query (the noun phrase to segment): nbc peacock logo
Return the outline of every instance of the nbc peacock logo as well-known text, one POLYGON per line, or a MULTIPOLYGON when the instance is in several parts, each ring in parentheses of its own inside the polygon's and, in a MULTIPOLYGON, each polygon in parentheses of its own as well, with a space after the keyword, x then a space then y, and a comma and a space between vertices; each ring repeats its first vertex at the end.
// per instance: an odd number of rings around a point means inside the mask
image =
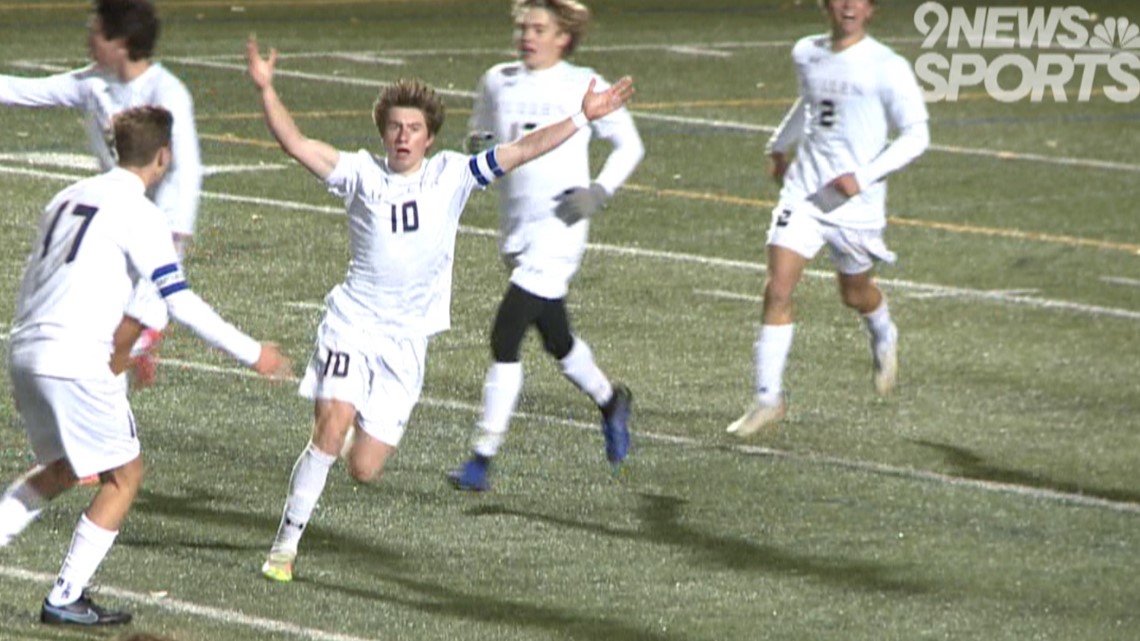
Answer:
POLYGON ((1088 46, 1094 49, 1140 49, 1140 26, 1132 22, 1126 17, 1117 18, 1109 16, 1102 23, 1094 25, 1088 46))

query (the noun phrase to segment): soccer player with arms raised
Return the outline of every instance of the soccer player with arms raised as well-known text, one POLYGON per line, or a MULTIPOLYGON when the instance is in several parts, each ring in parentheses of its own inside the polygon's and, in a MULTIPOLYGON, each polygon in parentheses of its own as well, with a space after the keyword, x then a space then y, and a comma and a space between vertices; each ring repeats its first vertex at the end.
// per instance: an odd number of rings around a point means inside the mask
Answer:
POLYGON ((449 328, 453 256, 460 215, 471 193, 572 138, 581 128, 621 107, 634 91, 628 77, 604 91, 594 92, 594 83, 582 86, 576 111, 513 142, 473 155, 444 151, 428 156, 444 121, 444 107, 433 90, 418 80, 402 80, 382 90, 372 112, 386 155, 380 158, 365 150, 348 153, 302 135, 272 86, 277 51, 262 59, 255 39, 247 43, 248 73, 259 92, 266 123, 283 150, 326 184, 330 192, 343 199, 348 215, 351 260, 346 278, 326 298, 327 310, 318 329, 315 348, 299 392, 314 401, 314 422, 310 441, 295 463, 280 526, 262 570, 265 576, 276 581, 291 581, 299 542, 325 486, 330 469, 343 449, 350 476, 363 482, 378 478, 388 457, 396 450, 422 389, 429 337, 449 328), (344 444, 350 429, 354 435, 347 449, 344 444))
POLYGON ((870 334, 874 386, 880 394, 890 394, 896 383, 898 368, 898 331, 891 318, 886 298, 873 280, 874 261, 894 262, 896 256, 884 245, 886 177, 921 155, 929 144, 928 116, 921 90, 907 61, 867 33, 866 27, 875 10, 874 0, 819 0, 830 24, 830 33, 803 38, 794 46, 792 56, 799 82, 800 96, 768 144, 772 176, 783 184, 768 236, 767 280, 764 291, 763 322, 754 348, 756 397, 751 409, 728 427, 727 432, 743 438, 775 423, 784 416, 783 375, 793 337, 793 294, 807 264, 825 244, 829 247, 843 303, 861 314, 870 334), (888 141, 890 131, 898 132, 894 140, 888 141))
POLYGON ((172 115, 161 107, 138 107, 119 112, 112 123, 118 166, 102 175, 81 181, 55 195, 42 214, 20 288, 10 339, 9 366, 14 398, 38 465, 9 486, 0 500, 0 548, 6 546, 39 515, 46 503, 75 486, 82 477, 97 475, 101 486, 79 521, 59 577, 41 608, 41 621, 51 624, 104 625, 130 622, 131 614, 104 609, 92 602, 85 588, 110 549, 142 483, 143 468, 137 431, 121 373, 125 367, 130 342, 123 343, 118 327, 133 284, 143 278, 154 285, 171 317, 266 377, 288 376, 289 363, 273 344, 261 344, 220 318, 185 282, 164 214, 144 194, 161 181, 171 162, 172 115))
MULTIPOLYGON (((598 366, 590 346, 572 331, 566 305, 569 284, 580 266, 586 246, 590 219, 632 174, 645 152, 631 115, 624 108, 580 131, 564 146, 507 177, 500 183, 500 252, 511 276, 492 326, 490 341, 493 360, 485 378, 482 416, 476 427, 471 459, 448 475, 457 489, 488 491, 490 462, 503 443, 524 381, 519 349, 531 325, 539 331, 545 351, 557 361, 564 376, 595 403, 601 412, 607 459, 620 466, 628 454, 632 395, 625 385, 613 383, 598 366), (613 146, 597 178, 591 178, 588 150, 594 136, 606 140, 613 146)), ((513 0, 513 14, 519 61, 496 65, 482 75, 470 124, 470 141, 512 141, 531 130, 559 120, 574 112, 583 89, 598 76, 593 70, 566 62, 580 43, 590 19, 589 9, 574 0, 513 0)))

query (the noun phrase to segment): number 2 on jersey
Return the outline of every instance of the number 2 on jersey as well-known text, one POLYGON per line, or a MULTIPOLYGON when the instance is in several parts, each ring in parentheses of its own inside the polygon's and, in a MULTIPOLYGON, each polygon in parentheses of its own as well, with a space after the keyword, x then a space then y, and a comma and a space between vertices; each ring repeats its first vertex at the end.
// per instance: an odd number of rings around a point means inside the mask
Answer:
MULTIPOLYGON (((72 209, 71 214, 84 219, 71 245, 70 250, 65 259, 65 263, 71 263, 75 258, 83 239, 94 216, 97 212, 98 208, 86 205, 79 204, 72 209)), ((45 236, 41 258, 46 257, 49 250, 57 226, 62 216, 71 203, 65 202, 59 207, 45 236)))
POLYGON ((837 112, 836 103, 832 100, 828 99, 820 100, 819 107, 819 123, 822 127, 831 128, 836 124, 837 116, 837 112))

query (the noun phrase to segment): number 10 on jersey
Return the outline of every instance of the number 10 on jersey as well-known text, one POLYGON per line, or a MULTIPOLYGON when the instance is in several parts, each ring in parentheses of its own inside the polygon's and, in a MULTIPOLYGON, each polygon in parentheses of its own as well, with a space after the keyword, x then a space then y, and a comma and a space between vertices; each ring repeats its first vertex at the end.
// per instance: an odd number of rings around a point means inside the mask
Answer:
POLYGON ((419 226, 418 206, 415 200, 403 203, 399 208, 395 203, 391 205, 391 229, 392 233, 407 232, 412 232, 417 230, 419 226), (397 211, 399 209, 399 215, 397 211))

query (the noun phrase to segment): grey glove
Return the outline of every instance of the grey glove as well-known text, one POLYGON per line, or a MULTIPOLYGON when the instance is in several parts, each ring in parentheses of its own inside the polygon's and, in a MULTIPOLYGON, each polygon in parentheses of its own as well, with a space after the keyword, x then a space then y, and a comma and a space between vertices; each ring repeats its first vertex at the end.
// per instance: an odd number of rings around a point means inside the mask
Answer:
POLYGON ((469 134, 465 142, 465 149, 468 154, 477 154, 487 149, 491 144, 494 139, 494 135, 490 132, 482 131, 476 131, 469 134))
POLYGON ((566 190, 555 199, 558 203, 554 214, 569 227, 583 219, 588 219, 604 207, 609 195, 603 186, 595 182, 588 187, 574 187, 566 190))

